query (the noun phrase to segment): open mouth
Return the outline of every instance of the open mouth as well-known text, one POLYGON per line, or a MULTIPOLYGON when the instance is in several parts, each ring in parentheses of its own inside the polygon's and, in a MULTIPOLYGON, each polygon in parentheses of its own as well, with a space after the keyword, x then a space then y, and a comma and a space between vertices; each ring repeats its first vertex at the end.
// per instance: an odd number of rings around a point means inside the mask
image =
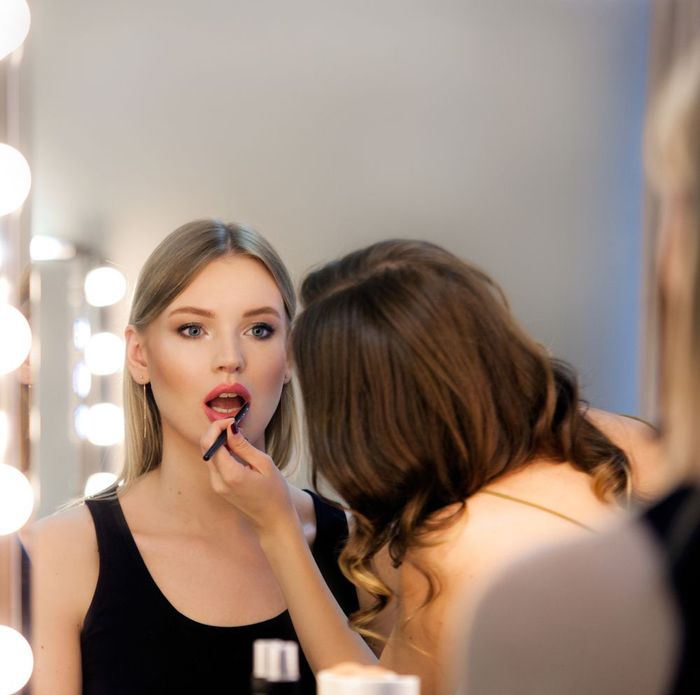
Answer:
POLYGON ((206 402, 206 406, 218 414, 228 417, 233 417, 247 402, 242 396, 236 393, 222 393, 206 402))

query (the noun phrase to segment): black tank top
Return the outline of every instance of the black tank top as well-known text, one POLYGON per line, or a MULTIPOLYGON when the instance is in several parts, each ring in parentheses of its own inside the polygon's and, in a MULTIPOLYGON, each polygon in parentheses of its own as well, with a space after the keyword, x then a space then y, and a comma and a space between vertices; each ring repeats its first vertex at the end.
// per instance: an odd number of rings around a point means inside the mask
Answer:
MULTIPOLYGON (((83 695, 209 694, 246 695, 250 692, 253 641, 263 637, 298 641, 288 611, 261 623, 232 627, 211 626, 194 621, 177 611, 162 594, 145 565, 116 498, 86 500, 95 525, 100 564, 97 586, 81 632, 83 695)), ((345 613, 349 614, 359 608, 354 586, 344 578, 337 564, 337 557, 347 539, 348 529, 345 514, 313 495, 317 529, 312 552, 327 584, 345 613)), ((316 693, 315 679, 300 649, 301 693, 316 693)))
POLYGON ((643 519, 652 528, 664 552, 671 591, 675 598, 681 622, 682 631, 681 651, 674 684, 669 693, 673 695, 697 695, 700 691, 700 489, 683 487, 675 491, 645 512, 643 519))

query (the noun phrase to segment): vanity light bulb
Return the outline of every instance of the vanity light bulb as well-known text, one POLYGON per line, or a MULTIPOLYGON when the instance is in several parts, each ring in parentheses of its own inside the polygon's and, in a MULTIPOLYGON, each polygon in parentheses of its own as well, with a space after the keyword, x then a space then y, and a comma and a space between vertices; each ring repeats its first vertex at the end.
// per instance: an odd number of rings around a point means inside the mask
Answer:
POLYGON ((44 235, 34 235, 30 241, 30 256, 32 260, 37 261, 64 260, 74 258, 76 254, 75 246, 71 243, 61 239, 44 235))
POLYGON ((7 413, 4 411, 0 411, 0 459, 4 458, 5 454, 7 450, 10 432, 10 422, 7 413))
POLYGON ((125 345, 123 340, 115 334, 107 332, 103 332, 92 335, 85 346, 85 362, 92 373, 98 375, 106 375, 115 373, 123 367, 125 345))
POLYGON ((12 695, 24 687, 29 680, 33 669, 33 654, 30 646, 26 639, 17 631, 4 625, 0 625, 0 695, 12 695))
POLYGON ((0 306, 0 324, 3 328, 3 338, 0 342, 0 374, 6 374, 17 368, 26 360, 31 347, 32 337, 29 325, 23 314, 13 306, 6 304, 0 306))
POLYGON ((90 393, 92 382, 92 373, 84 362, 79 362, 74 366, 72 380, 74 393, 80 398, 86 398, 90 393))
MULTIPOLYGON (((0 216, 8 214, 19 208, 24 202, 28 195, 31 187, 31 173, 28 163, 19 151, 8 145, 0 143, 0 216)), ((0 19, 0 26, 3 24, 0 19)))
POLYGON ((93 444, 99 446, 110 446, 115 445, 123 441, 124 433, 124 417, 122 408, 114 404, 108 403, 99 403, 90 407, 87 414, 85 426, 86 425, 87 439, 93 444))
POLYGON ((89 321, 84 318, 77 318, 73 324, 73 339, 74 347, 78 350, 84 350, 91 335, 91 326, 89 321))
POLYGON ((28 33, 30 27, 31 17, 29 8, 25 0, 4 0, 0 4, 0 60, 8 55, 19 47, 25 39, 28 33))
POLYGON ((84 487, 84 495, 87 497, 93 496, 109 487, 117 480, 117 476, 115 474, 107 472, 98 472, 89 476, 84 487))
POLYGON ((126 278, 120 271, 115 268, 105 266, 94 269, 87 274, 84 283, 84 289, 87 302, 91 305, 97 307, 109 306, 115 304, 123 298, 126 292, 126 278))
POLYGON ((0 536, 14 533, 20 529, 29 519, 33 510, 34 498, 32 487, 29 481, 23 473, 12 466, 5 464, 0 464, 0 536))
POLYGON ((84 404, 80 404, 74 411, 74 428, 77 435, 81 440, 88 440, 88 424, 90 407, 84 404))

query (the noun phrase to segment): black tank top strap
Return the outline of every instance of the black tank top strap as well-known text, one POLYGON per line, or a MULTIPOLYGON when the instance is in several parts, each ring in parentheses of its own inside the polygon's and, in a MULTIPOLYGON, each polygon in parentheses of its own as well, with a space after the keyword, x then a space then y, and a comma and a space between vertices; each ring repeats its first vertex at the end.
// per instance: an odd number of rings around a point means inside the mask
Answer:
POLYGON ((349 533, 347 518, 344 511, 334 504, 329 502, 310 490, 305 490, 313 498, 316 518, 316 535, 312 548, 312 552, 317 564, 336 599, 347 615, 359 609, 359 604, 355 588, 344 576, 338 564, 338 558, 348 539, 349 533))
POLYGON ((109 590, 110 586, 120 585, 126 587, 144 586, 140 557, 117 497, 115 496, 87 499, 85 503, 92 516, 95 528, 99 556, 100 574, 99 590, 109 590))

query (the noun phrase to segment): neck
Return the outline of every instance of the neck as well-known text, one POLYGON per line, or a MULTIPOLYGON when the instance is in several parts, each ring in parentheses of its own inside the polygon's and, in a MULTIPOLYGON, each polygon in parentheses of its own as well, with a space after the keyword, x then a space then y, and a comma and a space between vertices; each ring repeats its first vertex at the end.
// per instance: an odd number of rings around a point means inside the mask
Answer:
POLYGON ((199 449, 164 431, 163 436, 163 452, 160 466, 148 475, 149 496, 177 525, 184 525, 194 531, 226 528, 228 531, 234 525, 243 527, 247 526, 246 520, 235 507, 214 491, 211 485, 208 465, 203 460, 199 449))

